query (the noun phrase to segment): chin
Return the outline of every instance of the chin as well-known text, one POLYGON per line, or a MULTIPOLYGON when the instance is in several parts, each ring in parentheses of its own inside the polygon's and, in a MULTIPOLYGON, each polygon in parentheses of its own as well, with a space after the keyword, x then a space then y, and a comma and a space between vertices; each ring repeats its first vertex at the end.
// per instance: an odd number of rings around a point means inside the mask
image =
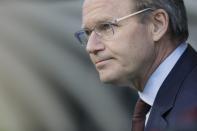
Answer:
POLYGON ((117 86, 129 86, 130 84, 130 82, 128 78, 128 73, 124 71, 121 67, 117 66, 114 66, 117 64, 113 64, 113 66, 105 66, 105 68, 99 69, 97 70, 99 74, 100 80, 102 83, 109 84, 117 86))
POLYGON ((122 86, 126 87, 124 86, 129 86, 129 82, 125 80, 122 80, 121 77, 116 77, 113 75, 112 77, 112 75, 107 77, 107 76, 98 75, 100 76, 100 81, 103 83, 113 85, 122 87, 122 86))

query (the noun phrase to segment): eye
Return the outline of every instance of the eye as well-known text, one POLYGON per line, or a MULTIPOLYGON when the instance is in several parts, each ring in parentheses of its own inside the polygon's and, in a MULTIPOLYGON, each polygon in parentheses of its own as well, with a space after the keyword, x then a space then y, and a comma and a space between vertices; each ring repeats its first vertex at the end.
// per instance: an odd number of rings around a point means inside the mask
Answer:
POLYGON ((84 29, 85 35, 89 37, 91 35, 92 31, 87 29, 84 29))
POLYGON ((104 23, 99 25, 98 24, 97 30, 103 32, 101 31, 106 31, 111 30, 112 26, 110 23, 104 23))

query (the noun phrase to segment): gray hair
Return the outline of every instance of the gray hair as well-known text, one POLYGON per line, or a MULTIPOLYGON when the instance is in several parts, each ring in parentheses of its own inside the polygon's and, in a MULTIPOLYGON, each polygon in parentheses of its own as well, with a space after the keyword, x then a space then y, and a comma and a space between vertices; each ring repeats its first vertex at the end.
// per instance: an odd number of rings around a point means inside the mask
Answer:
POLYGON ((136 5, 135 9, 140 10, 146 8, 159 9, 163 9, 168 13, 169 17, 169 26, 170 34, 171 36, 179 39, 182 41, 187 39, 189 35, 188 28, 188 23, 186 11, 185 5, 183 0, 134 0, 134 1, 136 5))

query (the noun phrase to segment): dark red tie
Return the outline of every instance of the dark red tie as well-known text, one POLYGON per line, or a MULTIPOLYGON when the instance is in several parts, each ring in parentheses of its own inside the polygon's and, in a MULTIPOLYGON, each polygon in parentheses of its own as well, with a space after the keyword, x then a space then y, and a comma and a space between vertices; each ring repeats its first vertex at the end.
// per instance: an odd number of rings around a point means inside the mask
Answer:
POLYGON ((144 131, 146 116, 146 115, 150 109, 151 106, 146 103, 140 99, 138 99, 137 104, 136 102, 134 113, 132 119, 132 130, 130 131, 144 131))

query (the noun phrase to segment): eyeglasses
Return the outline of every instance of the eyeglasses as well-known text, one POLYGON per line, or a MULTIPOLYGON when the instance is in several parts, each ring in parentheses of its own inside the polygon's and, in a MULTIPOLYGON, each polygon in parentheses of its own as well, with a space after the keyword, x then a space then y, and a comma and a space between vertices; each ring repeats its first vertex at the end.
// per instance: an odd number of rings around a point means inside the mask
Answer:
POLYGON ((141 10, 125 16, 114 20, 111 22, 104 22, 96 25, 92 30, 88 29, 85 28, 81 30, 76 32, 75 35, 75 36, 82 46, 86 46, 88 42, 89 38, 93 31, 94 31, 96 35, 100 38, 107 40, 107 39, 112 38, 115 33, 115 27, 117 27, 119 22, 126 19, 139 14, 149 10, 153 10, 151 8, 148 8, 141 10))

